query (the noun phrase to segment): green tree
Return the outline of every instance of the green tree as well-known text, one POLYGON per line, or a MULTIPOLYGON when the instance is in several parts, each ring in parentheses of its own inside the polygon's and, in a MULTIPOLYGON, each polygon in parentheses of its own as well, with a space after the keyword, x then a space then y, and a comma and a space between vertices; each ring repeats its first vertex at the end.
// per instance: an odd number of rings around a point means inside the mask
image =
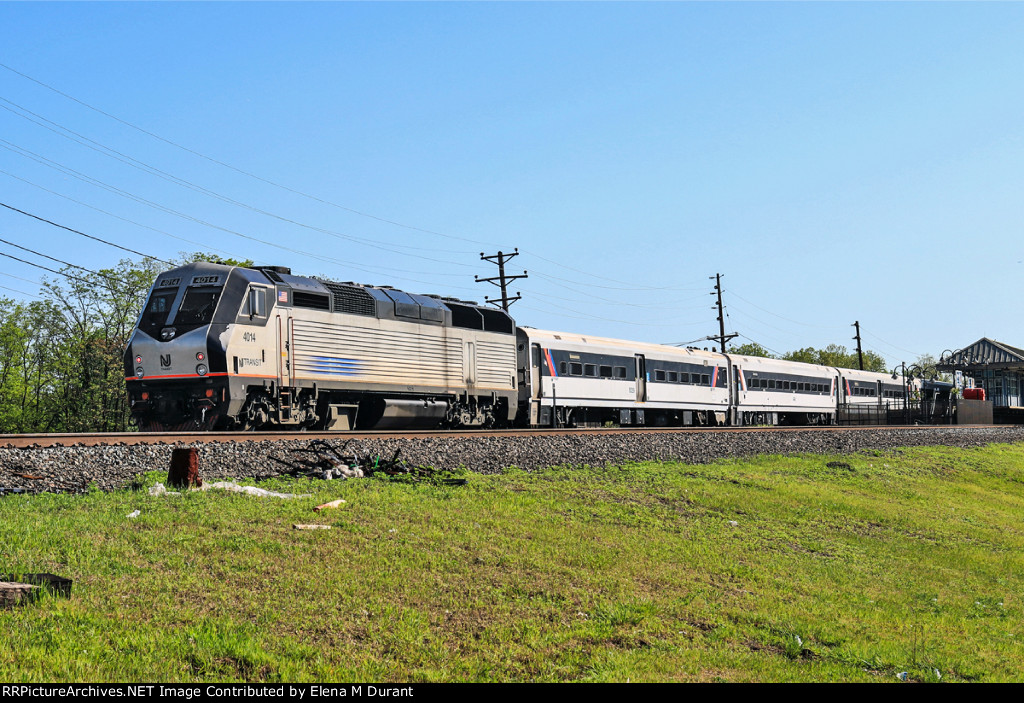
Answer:
POLYGON ((776 358, 775 356, 759 344, 755 342, 750 342, 736 346, 730 346, 727 353, 745 356, 767 358, 776 358))

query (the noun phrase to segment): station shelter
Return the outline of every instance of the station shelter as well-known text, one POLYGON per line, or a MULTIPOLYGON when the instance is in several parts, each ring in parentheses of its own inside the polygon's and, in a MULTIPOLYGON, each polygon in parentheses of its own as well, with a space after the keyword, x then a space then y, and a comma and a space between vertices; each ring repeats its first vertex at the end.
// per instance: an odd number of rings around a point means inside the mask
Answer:
POLYGON ((959 350, 944 352, 936 366, 937 371, 952 373, 963 379, 963 386, 984 388, 986 399, 992 403, 997 421, 1019 422, 1024 421, 1024 350, 987 338, 983 338, 972 344, 959 350))

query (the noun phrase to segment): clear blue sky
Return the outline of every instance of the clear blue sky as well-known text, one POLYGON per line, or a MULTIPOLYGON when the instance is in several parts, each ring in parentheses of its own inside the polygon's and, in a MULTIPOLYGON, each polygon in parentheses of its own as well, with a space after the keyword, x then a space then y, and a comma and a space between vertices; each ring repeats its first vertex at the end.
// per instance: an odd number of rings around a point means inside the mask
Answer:
MULTIPOLYGON (((1020 313, 1024 250, 1024 4, 838 3, 223 3, 0 3, 0 63, 170 142, 292 190, 270 185, 149 136, 0 67, 0 201, 88 233, 165 258, 196 249, 292 267, 294 272, 482 300, 498 290, 472 280, 496 272, 478 254, 520 248, 511 270, 531 272, 512 311, 522 325, 665 343, 685 342, 718 333, 709 276, 723 273, 728 328, 779 352, 836 342, 852 348, 853 320, 861 321, 866 346, 896 363, 971 343, 983 335, 1024 347, 1024 317, 1020 313), (220 196, 214 197, 109 158, 98 144, 220 196), (61 136, 61 128, 76 132, 92 149, 61 136)), ((91 268, 110 266, 124 253, 3 209, 0 238, 91 268)), ((33 294, 44 271, 1 259, 0 285, 33 294)), ((0 243, 0 251, 46 263, 0 243)))

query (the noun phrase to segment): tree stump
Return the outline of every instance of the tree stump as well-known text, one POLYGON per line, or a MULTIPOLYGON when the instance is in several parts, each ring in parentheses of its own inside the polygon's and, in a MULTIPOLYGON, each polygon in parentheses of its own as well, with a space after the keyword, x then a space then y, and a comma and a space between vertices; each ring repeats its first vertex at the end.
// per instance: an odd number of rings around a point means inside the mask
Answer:
POLYGON ((199 475, 198 466, 198 451, 194 448, 174 448, 172 452, 171 463, 167 479, 168 486, 179 488, 185 488, 202 486, 202 480, 199 475))

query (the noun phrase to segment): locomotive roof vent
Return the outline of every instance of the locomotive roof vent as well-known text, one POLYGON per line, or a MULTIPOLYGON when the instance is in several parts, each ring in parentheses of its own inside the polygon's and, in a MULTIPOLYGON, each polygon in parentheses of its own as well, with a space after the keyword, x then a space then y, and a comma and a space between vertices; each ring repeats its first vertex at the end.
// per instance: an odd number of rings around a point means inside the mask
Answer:
POLYGON ((275 266, 260 266, 254 268, 263 273, 274 282, 280 283, 284 282, 280 274, 290 275, 291 271, 289 267, 275 266))

